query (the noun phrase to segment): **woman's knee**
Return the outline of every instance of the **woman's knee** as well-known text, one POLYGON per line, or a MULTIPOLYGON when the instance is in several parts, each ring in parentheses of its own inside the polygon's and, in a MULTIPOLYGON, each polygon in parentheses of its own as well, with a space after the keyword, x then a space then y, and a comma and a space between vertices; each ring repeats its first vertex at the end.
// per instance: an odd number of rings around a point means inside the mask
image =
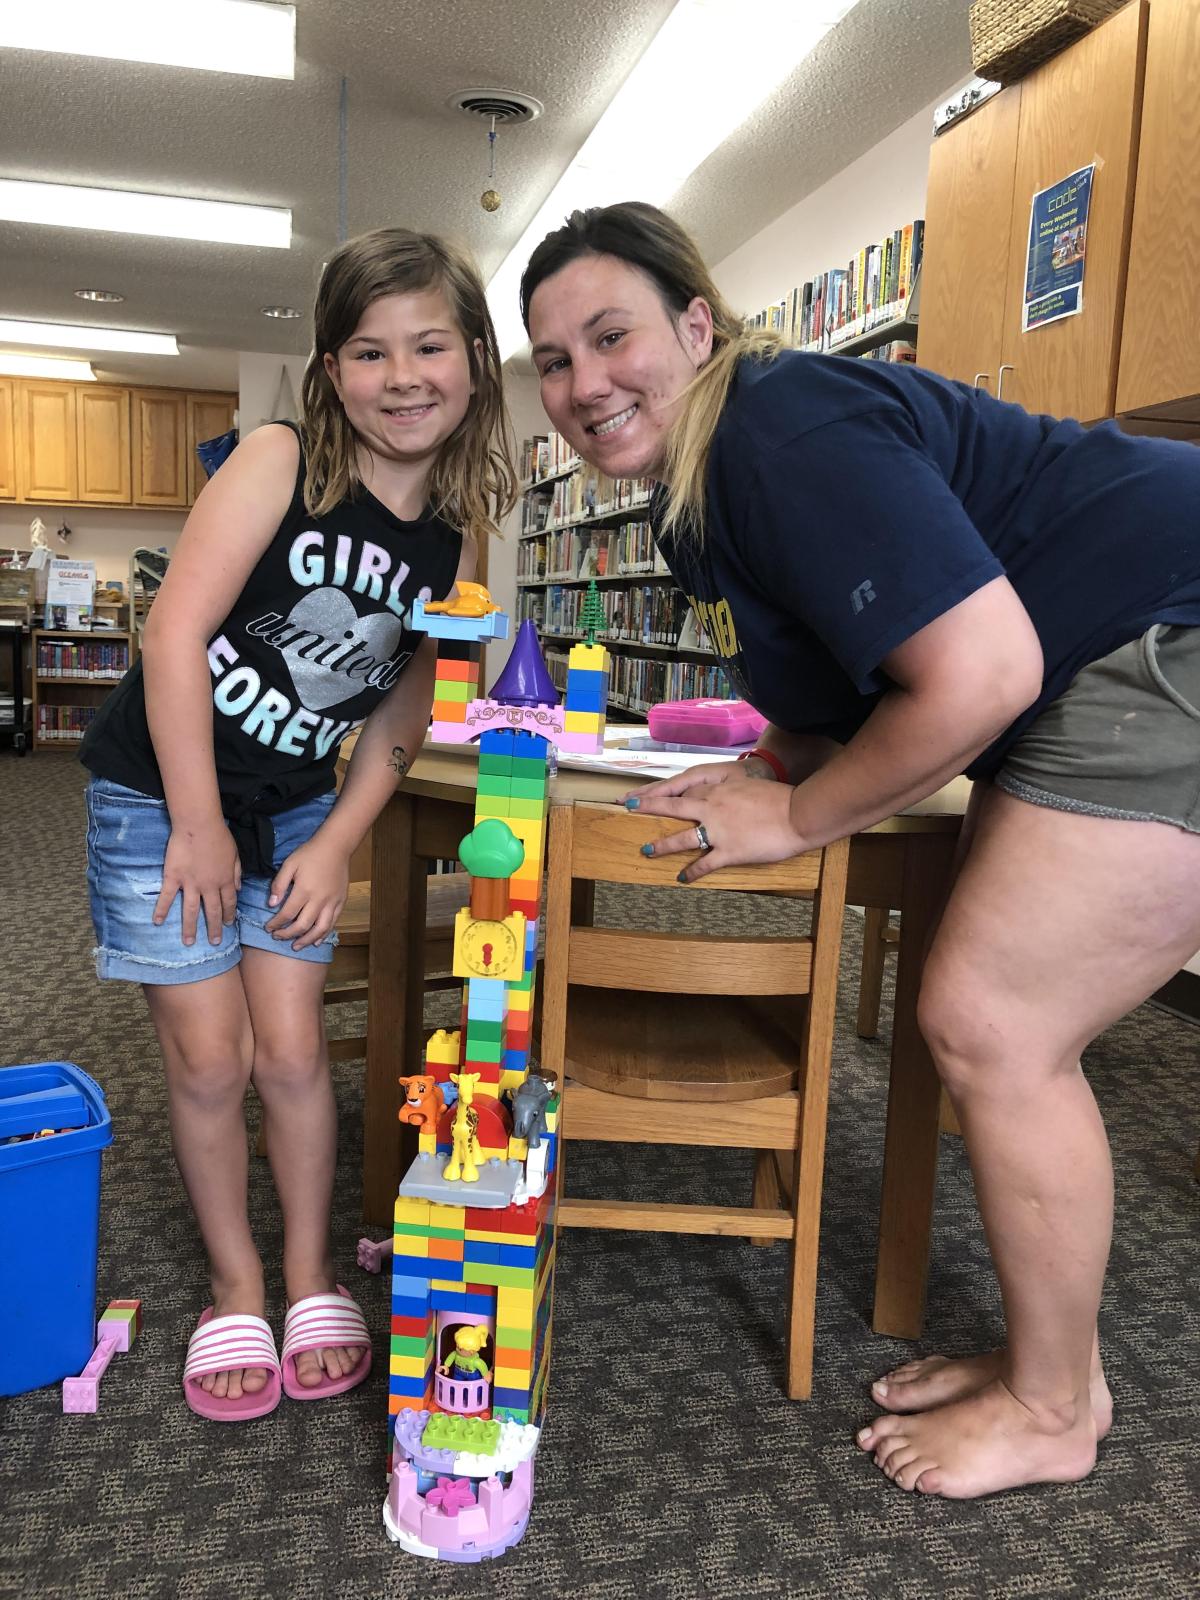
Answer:
POLYGON ((195 1101, 213 1104, 243 1097, 250 1078, 252 1062, 252 1049, 250 1038, 222 1037, 218 1035, 198 1038, 163 1040, 163 1048, 168 1080, 173 1092, 182 1093, 195 1101))
POLYGON ((918 1023, 944 1085, 952 1092, 992 1083, 1001 1073, 1011 1085, 1033 1066, 1022 1026, 1012 1007, 977 978, 945 969, 927 972, 918 1001, 918 1023))
POLYGON ((328 1077, 328 1055, 323 1035, 319 1029, 295 1029, 255 1040, 252 1077, 257 1090, 262 1094, 303 1091, 328 1077))

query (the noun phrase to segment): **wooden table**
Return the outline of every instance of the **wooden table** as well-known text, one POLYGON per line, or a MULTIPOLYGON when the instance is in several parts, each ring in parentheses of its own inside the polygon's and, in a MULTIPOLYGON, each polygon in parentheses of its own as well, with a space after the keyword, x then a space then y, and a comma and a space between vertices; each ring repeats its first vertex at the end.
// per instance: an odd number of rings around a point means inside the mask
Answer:
MULTIPOLYGON (((938 1149, 940 1086, 915 1018, 923 955, 947 887, 969 786, 961 779, 913 809, 853 838, 846 900, 853 904, 902 911, 873 1319, 875 1332, 916 1339, 923 1323, 938 1149)), ((454 858, 473 815, 477 766, 473 748, 424 750, 373 828, 366 1079, 364 1115, 364 1219, 370 1224, 389 1226, 402 1167, 397 1117, 401 1101, 398 1076, 421 1071, 423 1043, 423 959, 427 860, 454 858)), ((582 800, 613 801, 634 785, 628 775, 609 776, 563 770, 552 783, 552 805, 582 800)))

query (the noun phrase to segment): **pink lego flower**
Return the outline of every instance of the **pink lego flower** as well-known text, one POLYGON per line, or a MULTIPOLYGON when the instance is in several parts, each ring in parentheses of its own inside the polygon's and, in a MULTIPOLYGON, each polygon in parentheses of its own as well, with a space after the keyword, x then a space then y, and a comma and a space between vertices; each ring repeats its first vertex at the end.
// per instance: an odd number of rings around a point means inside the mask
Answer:
POLYGON ((425 1498, 427 1505, 440 1507, 445 1515, 452 1516, 476 1503, 476 1498, 469 1479, 461 1478, 439 1477, 435 1487, 427 1491, 425 1498))

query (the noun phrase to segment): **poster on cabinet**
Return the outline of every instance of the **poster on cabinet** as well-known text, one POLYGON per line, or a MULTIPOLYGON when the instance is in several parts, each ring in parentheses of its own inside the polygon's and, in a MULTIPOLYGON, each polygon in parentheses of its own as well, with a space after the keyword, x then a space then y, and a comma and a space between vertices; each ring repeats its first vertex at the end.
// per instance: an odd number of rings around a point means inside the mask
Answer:
POLYGON ((1083 312, 1083 286, 1088 220, 1095 163, 1033 195, 1028 246, 1022 324, 1023 333, 1083 312))

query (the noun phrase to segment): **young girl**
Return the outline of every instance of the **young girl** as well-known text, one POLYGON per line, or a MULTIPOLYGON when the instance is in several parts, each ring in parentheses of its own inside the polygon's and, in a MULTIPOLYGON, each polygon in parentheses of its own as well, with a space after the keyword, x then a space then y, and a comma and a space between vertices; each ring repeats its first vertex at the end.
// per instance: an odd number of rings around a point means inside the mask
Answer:
POLYGON ((435 646, 408 628, 414 599, 440 600, 475 571, 475 543, 511 505, 515 490, 498 352, 482 286, 471 262, 436 238, 387 228, 347 242, 325 266, 316 300, 314 350, 303 379, 303 426, 265 425, 242 442, 198 498, 147 622, 142 656, 96 719, 81 749, 89 770, 89 878, 99 976, 142 983, 164 1057, 174 1150, 209 1255, 213 1298, 190 1342, 183 1389, 193 1411, 222 1422, 266 1414, 284 1392, 299 1400, 340 1393, 365 1378, 372 1358, 361 1312, 335 1278, 328 1235, 336 1133, 321 996, 348 882, 348 861, 420 748, 431 709, 435 646), (247 1141, 242 1102, 251 1081, 262 1103, 269 1157, 283 1212, 286 1315, 281 1363, 264 1312, 264 1277, 247 1218, 247 1141), (364 723, 340 795, 333 792, 340 739, 364 723))
POLYGON ((957 1497, 1087 1474, 1112 1417, 1095 1331, 1112 1221, 1112 1173, 1103 1125, 1078 1061, 1085 1045, 1174 974, 1200 944, 1200 453, 1190 446, 1035 416, 917 368, 780 351, 777 337, 747 329, 721 299, 691 239, 663 212, 636 203, 576 214, 535 250, 522 281, 522 302, 547 415, 581 456, 613 476, 658 479, 651 519, 674 574, 707 625, 735 685, 772 723, 759 754, 647 787, 626 803, 692 823, 649 853, 703 852, 680 876, 687 883, 723 865, 779 860, 856 832, 921 799, 964 770, 977 779, 967 854, 924 971, 920 1023, 962 1125, 1008 1322, 1008 1348, 966 1361, 918 1361, 875 1383, 874 1397, 889 1413, 861 1430, 858 1442, 901 1487, 957 1497))

